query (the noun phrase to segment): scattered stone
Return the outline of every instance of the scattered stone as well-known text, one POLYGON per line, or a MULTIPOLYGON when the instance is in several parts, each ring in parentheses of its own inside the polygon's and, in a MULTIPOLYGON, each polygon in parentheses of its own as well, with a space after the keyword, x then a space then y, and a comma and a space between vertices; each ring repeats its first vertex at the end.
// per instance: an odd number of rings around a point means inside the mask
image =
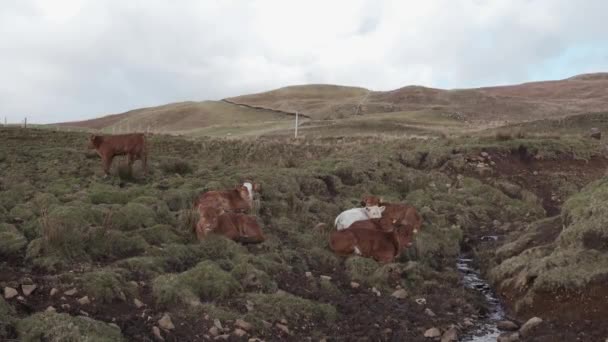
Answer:
POLYGON ((307 278, 311 278, 313 276, 312 273, 313 272, 306 272, 305 275, 307 278))
POLYGON ((214 326, 218 328, 220 330, 218 331, 223 331, 223 327, 219 319, 214 319, 214 326))
POLYGON ((250 342, 262 342, 264 341, 258 338, 251 338, 247 341, 250 342))
POLYGON ((129 284, 135 287, 139 287, 139 284, 135 281, 129 281, 129 284))
POLYGON ((290 334, 288 326, 280 323, 276 323, 276 327, 280 330, 286 334, 290 334))
POLYGON ((241 319, 237 319, 235 323, 235 326, 246 331, 250 331, 253 327, 252 324, 249 323, 241 319))
POLYGON ((272 328, 272 324, 270 322, 263 320, 262 319, 262 323, 265 328, 268 329, 272 328))
POLYGON ((484 151, 480 153, 481 157, 486 158, 490 157, 488 156, 490 155, 486 152, 484 151))
POLYGON ((430 308, 426 308, 424 312, 427 316, 432 317, 436 317, 436 315, 430 308))
POLYGON ((441 338, 441 342, 453 342, 458 341, 458 331, 456 328, 452 327, 445 332, 444 333, 441 338))
POLYGON ((85 296, 77 300, 80 305, 85 305, 90 304, 90 300, 89 300, 88 296, 85 296))
POLYGON ((109 323, 108 325, 113 327, 119 330, 121 330, 120 327, 121 326, 119 326, 115 323, 109 323))
POLYGON ((36 290, 37 286, 38 285, 23 285, 21 286, 23 294, 26 296, 28 296, 36 290))
POLYGON ((18 295, 18 291, 16 289, 9 287, 5 287, 4 290, 4 298, 7 299, 11 299, 17 296, 18 295))
POLYGON ((597 128, 593 127, 595 128, 591 128, 590 133, 590 137, 596 139, 601 139, 601 131, 597 128))
POLYGON ((69 290, 64 292, 65 295, 69 296, 73 296, 77 293, 77 289, 75 288, 69 290))
POLYGON ((332 278, 330 276, 322 275, 320 277, 321 280, 331 281, 332 278))
POLYGON ((520 334, 516 332, 514 333, 504 333, 498 336, 497 341, 498 342, 515 342, 520 341, 520 334))
POLYGON ((248 334, 247 333, 245 330, 238 328, 237 327, 234 331, 234 334, 239 337, 242 337, 248 334))
POLYGON ((468 326, 469 326, 469 327, 474 325, 473 321, 469 318, 465 318, 463 321, 463 325, 468 326))
POLYGON ((441 336, 441 333, 439 329, 437 328, 431 328, 425 331, 427 332, 424 333, 424 337, 429 338, 436 338, 441 336))
POLYGON ((52 288, 50 292, 50 296, 52 297, 56 295, 59 292, 58 289, 54 288, 52 288))
POLYGON ((280 323, 286 325, 288 324, 288 321, 284 318, 280 320, 280 323))
POLYGON ((419 298, 415 299, 415 302, 420 305, 425 305, 426 303, 426 299, 424 298, 419 298))
POLYGON ((144 306, 144 303, 139 300, 140 299, 134 298, 133 303, 134 301, 134 305, 138 308, 140 308, 144 306))
POLYGON ((379 297, 381 296, 381 294, 379 290, 377 290, 374 286, 371 291, 379 297))
POLYGON ((504 320, 506 321, 501 321, 497 323, 497 328, 503 331, 515 331, 519 329, 519 326, 515 323, 511 321, 508 321, 504 320))
POLYGON ((71 308, 69 304, 63 304, 62 303, 61 308, 65 310, 69 310, 71 308))
POLYGON ((501 224, 502 223, 498 220, 493 220, 493 223, 494 227, 498 228, 501 224))
POLYGON ((164 329, 167 330, 171 330, 175 329, 175 327, 173 323, 169 314, 165 313, 162 318, 158 321, 159 326, 164 329))
POLYGON ((520 332, 521 336, 525 337, 529 336, 533 329, 543 322, 544 321, 540 318, 538 317, 534 317, 530 319, 521 327, 520 332))
POLYGON ((360 284, 356 282, 351 282, 350 284, 351 288, 356 289, 360 287, 360 284))
POLYGON ((533 175, 536 175, 534 176, 538 175, 538 171, 533 171, 533 175))
POLYGON ((220 330, 215 326, 214 326, 209 329, 209 331, 210 335, 214 337, 219 335, 220 330))
POLYGON ((155 326, 153 326, 152 330, 153 334, 158 340, 163 341, 164 341, 164 339, 161 334, 159 327, 155 326))
POLYGON ((389 335, 392 334, 392 329, 388 328, 387 328, 383 330, 383 332, 385 335, 389 335))
POLYGON ((80 310, 79 311, 80 315, 87 317, 91 316, 85 311, 81 310, 80 310))
POLYGON ((227 340, 231 337, 230 336, 229 334, 222 334, 224 335, 220 335, 214 338, 214 340, 227 340))
POLYGON ((47 307, 45 311, 48 312, 56 312, 56 309, 52 306, 48 306, 50 307, 47 307))
POLYGON ((246 302, 246 309, 249 311, 253 311, 254 309, 254 305, 252 301, 248 300, 246 302))
POLYGON ((408 294, 406 290, 402 289, 400 289, 393 292, 391 296, 399 299, 403 299, 407 298, 408 294))
POLYGON ((18 296, 17 299, 19 301, 23 301, 21 302, 25 301, 25 298, 22 296, 18 296))

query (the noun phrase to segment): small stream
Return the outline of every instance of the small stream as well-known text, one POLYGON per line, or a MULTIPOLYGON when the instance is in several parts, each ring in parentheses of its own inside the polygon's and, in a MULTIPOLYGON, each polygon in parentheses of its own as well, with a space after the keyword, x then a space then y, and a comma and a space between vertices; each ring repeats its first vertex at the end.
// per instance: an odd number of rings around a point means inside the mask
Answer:
POLYGON ((465 286, 481 293, 485 298, 488 305, 489 313, 483 320, 478 321, 471 332, 465 336, 461 341, 472 342, 495 342, 501 333, 497 326, 498 322, 505 319, 505 312, 503 307, 488 283, 481 278, 480 271, 473 267, 473 259, 462 256, 458 258, 457 266, 458 270, 463 276, 463 281, 465 286))

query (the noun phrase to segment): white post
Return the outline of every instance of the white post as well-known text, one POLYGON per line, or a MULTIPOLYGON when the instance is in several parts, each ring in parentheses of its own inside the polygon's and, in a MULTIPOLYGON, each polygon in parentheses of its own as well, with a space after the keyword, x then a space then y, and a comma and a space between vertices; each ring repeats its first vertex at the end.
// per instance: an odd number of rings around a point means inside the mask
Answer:
POLYGON ((24 122, 24 128, 27 128, 27 117, 25 117, 24 122))
POLYGON ((296 111, 295 129, 294 137, 297 138, 298 130, 298 111, 296 111))
POLYGON ((4 121, 4 125, 6 128, 7 124, 7 118, 5 115, 4 121))

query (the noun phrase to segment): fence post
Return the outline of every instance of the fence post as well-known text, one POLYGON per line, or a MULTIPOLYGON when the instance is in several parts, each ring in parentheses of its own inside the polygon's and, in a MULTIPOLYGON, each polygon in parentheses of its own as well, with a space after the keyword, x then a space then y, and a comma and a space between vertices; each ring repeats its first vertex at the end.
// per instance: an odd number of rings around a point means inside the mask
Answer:
POLYGON ((296 111, 295 128, 294 138, 297 138, 298 130, 298 111, 296 111))
POLYGON ((27 128, 27 117, 25 117, 24 122, 24 128, 27 128))

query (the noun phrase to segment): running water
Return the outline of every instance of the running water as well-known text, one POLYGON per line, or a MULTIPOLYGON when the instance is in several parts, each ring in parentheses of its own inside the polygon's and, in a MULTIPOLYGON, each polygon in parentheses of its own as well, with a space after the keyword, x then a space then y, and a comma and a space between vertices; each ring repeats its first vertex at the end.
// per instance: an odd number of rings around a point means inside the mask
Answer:
POLYGON ((466 287, 477 291, 483 294, 488 304, 489 314, 485 320, 478 322, 472 332, 467 336, 462 339, 462 341, 471 342, 495 342, 501 333, 497 327, 497 323, 505 318, 505 312, 500 302, 487 282, 481 278, 479 270, 475 269, 472 265, 473 259, 461 257, 458 259, 457 266, 458 270, 463 274, 463 281, 466 287))

